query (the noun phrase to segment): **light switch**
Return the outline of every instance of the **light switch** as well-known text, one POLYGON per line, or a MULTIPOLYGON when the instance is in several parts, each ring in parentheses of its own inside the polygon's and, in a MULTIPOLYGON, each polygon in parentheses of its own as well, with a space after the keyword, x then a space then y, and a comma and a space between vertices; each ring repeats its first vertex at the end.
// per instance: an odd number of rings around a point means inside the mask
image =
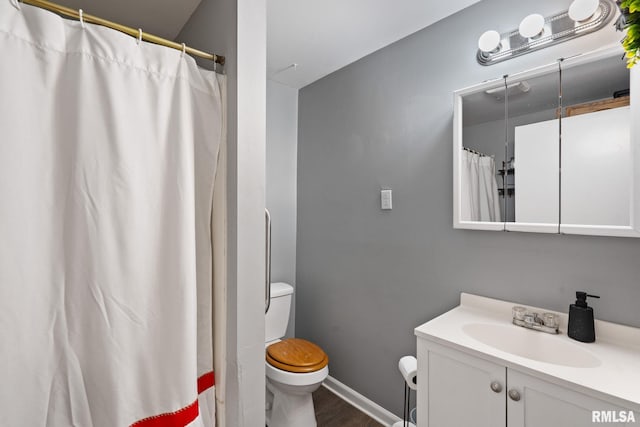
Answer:
POLYGON ((389 190, 381 190, 381 209, 384 210, 391 210, 392 208, 392 190, 388 189, 389 190))

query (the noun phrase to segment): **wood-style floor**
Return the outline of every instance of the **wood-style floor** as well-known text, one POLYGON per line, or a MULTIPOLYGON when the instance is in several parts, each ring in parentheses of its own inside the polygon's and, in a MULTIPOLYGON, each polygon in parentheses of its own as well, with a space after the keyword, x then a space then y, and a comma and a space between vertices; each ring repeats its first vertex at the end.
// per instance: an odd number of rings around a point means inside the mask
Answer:
POLYGON ((382 427, 384 426, 368 416, 340 398, 323 386, 321 386, 317 391, 313 393, 313 399, 318 427, 382 427))

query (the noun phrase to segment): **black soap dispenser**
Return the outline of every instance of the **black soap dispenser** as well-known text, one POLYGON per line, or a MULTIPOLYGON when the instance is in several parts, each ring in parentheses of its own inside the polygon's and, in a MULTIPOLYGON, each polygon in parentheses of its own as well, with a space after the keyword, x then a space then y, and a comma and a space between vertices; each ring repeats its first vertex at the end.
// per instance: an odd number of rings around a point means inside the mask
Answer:
POLYGON ((568 332, 569 337, 579 341, 587 343, 595 341, 595 332, 593 308, 588 306, 586 300, 587 297, 600 298, 600 296, 590 295, 585 292, 578 291, 576 294, 576 303, 570 305, 569 313, 568 332))

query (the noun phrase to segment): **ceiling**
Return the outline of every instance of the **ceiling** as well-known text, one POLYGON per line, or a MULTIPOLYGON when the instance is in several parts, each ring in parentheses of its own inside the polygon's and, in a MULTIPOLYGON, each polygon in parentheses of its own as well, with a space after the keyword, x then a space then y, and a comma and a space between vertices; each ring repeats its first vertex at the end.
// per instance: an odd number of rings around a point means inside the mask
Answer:
POLYGON ((399 1, 379 0, 268 0, 267 49, 267 78, 295 88, 301 88, 383 47, 403 38, 479 1, 475 0, 403 0, 399 1))
MULTIPOLYGON (((268 19, 267 32, 267 78, 295 88, 301 88, 373 52, 432 24, 480 0, 403 0, 399 1, 379 0, 267 0, 268 19)), ((76 9, 82 8, 85 13, 94 15, 173 40, 202 0, 58 0, 61 4, 76 9)))

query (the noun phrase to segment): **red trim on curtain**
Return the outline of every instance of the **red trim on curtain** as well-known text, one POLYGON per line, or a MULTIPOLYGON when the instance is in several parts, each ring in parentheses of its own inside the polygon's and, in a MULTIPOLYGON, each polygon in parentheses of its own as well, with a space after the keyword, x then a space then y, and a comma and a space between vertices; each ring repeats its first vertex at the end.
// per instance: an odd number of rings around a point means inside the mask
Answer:
POLYGON ((202 393, 203 392, 209 388, 214 386, 215 383, 215 379, 214 372, 212 371, 205 374, 198 378, 197 385, 198 383, 198 394, 202 393))
MULTIPOLYGON (((195 420, 199 413, 198 399, 191 404, 174 412, 161 414, 149 417, 133 423, 130 427, 183 427, 195 420)), ((215 379, 214 372, 211 371, 200 376, 197 381, 198 395, 215 385, 215 379)))
POLYGON ((192 422, 199 414, 198 400, 197 400, 190 405, 175 412, 162 414, 146 418, 142 420, 138 421, 131 425, 131 427, 183 427, 192 422))

